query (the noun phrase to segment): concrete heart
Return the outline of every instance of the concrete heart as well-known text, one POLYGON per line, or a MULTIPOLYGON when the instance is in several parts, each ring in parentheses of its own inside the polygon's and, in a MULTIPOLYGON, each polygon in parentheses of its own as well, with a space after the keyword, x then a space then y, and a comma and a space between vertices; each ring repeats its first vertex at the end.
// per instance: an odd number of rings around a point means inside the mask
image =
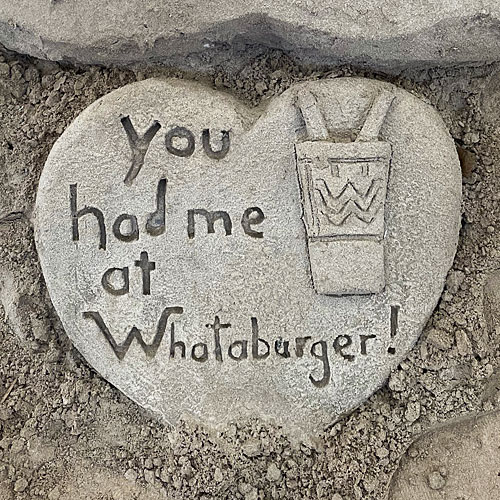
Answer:
POLYGON ((69 337, 90 364, 127 396, 172 424, 184 414, 214 425, 253 416, 309 432, 332 423, 339 415, 356 407, 380 387, 417 339, 438 300, 456 249, 460 218, 461 176, 454 144, 437 112, 415 97, 388 84, 362 79, 334 79, 297 85, 269 103, 267 109, 251 109, 230 96, 193 83, 155 79, 132 84, 110 93, 87 108, 57 141, 48 158, 39 185, 36 210, 36 241, 49 293, 69 337))

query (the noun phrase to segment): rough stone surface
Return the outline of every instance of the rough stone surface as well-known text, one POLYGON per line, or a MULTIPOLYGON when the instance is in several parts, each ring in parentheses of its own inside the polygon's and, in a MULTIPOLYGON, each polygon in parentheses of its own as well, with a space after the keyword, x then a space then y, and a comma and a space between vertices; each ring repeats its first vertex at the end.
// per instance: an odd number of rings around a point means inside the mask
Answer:
POLYGON ((401 462, 399 469, 395 472, 390 489, 389 500, 489 500, 497 497, 500 490, 500 477, 498 473, 500 469, 500 415, 496 413, 452 424, 426 435, 415 442, 401 462))
POLYGON ((167 2, 156 0, 100 0, 74 1, 20 0, 16 2, 3 1, 0 5, 0 42, 10 49, 44 58, 88 63, 123 64, 134 62, 164 62, 185 67, 215 66, 223 59, 230 60, 233 53, 245 50, 249 45, 257 44, 289 51, 306 62, 350 63, 395 70, 413 64, 453 64, 462 62, 499 60, 500 56, 500 6, 496 0, 460 0, 408 2, 404 0, 377 0, 286 2, 259 0, 252 2, 229 2, 222 0, 207 2, 167 2))
MULTIPOLYGON (((174 423, 183 414, 214 424, 256 416, 282 424, 309 430, 330 424, 340 414, 356 407, 381 385, 417 339, 441 293, 457 244, 461 196, 460 171, 454 144, 436 112, 417 98, 388 84, 362 79, 340 79, 297 85, 259 111, 247 108, 230 96, 195 84, 154 79, 121 88, 94 103, 75 120, 53 147, 40 180, 35 221, 37 246, 49 293, 69 337, 91 365, 133 400, 174 423), (312 93, 330 137, 317 143, 320 150, 328 143, 338 148, 352 136, 359 137, 379 96, 390 91, 395 97, 381 125, 378 140, 392 148, 384 212, 384 230, 380 241, 384 246, 385 288, 378 293, 333 296, 314 289, 307 244, 315 241, 302 217, 305 189, 300 193, 301 162, 294 148, 309 139, 307 120, 298 103, 301 92, 312 93), (203 212, 193 210, 219 211, 211 234, 203 212), (214 151, 224 150, 224 132, 229 130, 230 146, 225 157, 216 160, 214 151), (162 184, 166 191, 166 228, 162 228, 162 184), (201 139, 206 128, 213 136, 209 147, 201 139), (98 217, 102 211, 106 231, 98 231, 98 217), (135 221, 130 215, 137 216, 138 239, 133 240, 135 221), (129 292, 119 295, 127 278, 128 272, 129 292)), ((350 181, 365 204, 369 195, 358 179, 362 174, 357 157, 350 181)), ((328 261, 315 263, 328 271, 328 261)), ((355 241, 370 242, 366 234, 355 241)))

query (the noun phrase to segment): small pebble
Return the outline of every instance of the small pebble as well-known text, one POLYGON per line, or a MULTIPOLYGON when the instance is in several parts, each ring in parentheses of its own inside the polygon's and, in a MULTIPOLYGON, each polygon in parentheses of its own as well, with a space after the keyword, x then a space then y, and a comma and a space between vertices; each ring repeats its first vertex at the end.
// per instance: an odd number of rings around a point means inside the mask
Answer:
POLYGON ((164 483, 168 483, 170 480, 170 475, 167 468, 166 467, 162 467, 160 474, 160 478, 164 483))
POLYGON ((453 342, 453 338, 446 332, 441 330, 435 329, 431 329, 428 333, 426 339, 428 343, 441 350, 446 350, 451 348, 453 342))
POLYGON ((458 330, 455 334, 455 340, 457 347, 458 353, 462 356, 468 355, 472 354, 472 347, 467 335, 464 330, 458 330))
POLYGON ((48 496, 48 500, 59 500, 59 499, 61 495, 59 488, 59 486, 56 486, 49 492, 48 496))
POLYGON ((480 137, 479 133, 475 132, 469 132, 465 134, 464 139, 464 143, 467 144, 475 144, 479 142, 480 138, 480 137))
POLYGON ((416 421, 420 416, 421 407, 419 402, 410 402, 407 407, 405 414, 405 419, 410 423, 412 423, 416 421))
POLYGON ((451 292, 449 293, 455 294, 459 289, 463 282, 465 278, 465 274, 461 271, 450 271, 447 278, 446 283, 447 289, 451 292))
POLYGON ((145 481, 149 484, 153 484, 155 480, 155 476, 153 471, 152 470, 144 469, 144 475, 145 481))
POLYGON ((266 475, 267 479, 272 482, 276 482, 280 480, 281 478, 281 471, 273 461, 268 467, 266 475))
POLYGON ((17 479, 14 486, 14 491, 17 492, 24 492, 28 485, 28 481, 26 479, 22 478, 18 479, 17 479))
POLYGON ((243 454, 250 458, 255 457, 261 455, 261 448, 260 443, 259 441, 254 439, 250 439, 243 444, 242 448, 243 454))
POLYGON ((217 467, 215 470, 214 475, 214 480, 219 483, 222 482, 223 478, 223 475, 221 469, 217 467))
POLYGON ((137 473, 136 471, 132 469, 128 469, 125 473, 125 477, 128 481, 135 482, 137 478, 137 473))
POLYGON ((6 63, 0 63, 0 77, 9 77, 10 73, 10 68, 8 64, 6 63))
POLYGON ((442 476, 440 472, 436 471, 435 471, 431 473, 430 473, 427 478, 429 487, 434 490, 439 490, 443 488, 445 486, 446 482, 445 478, 442 476))

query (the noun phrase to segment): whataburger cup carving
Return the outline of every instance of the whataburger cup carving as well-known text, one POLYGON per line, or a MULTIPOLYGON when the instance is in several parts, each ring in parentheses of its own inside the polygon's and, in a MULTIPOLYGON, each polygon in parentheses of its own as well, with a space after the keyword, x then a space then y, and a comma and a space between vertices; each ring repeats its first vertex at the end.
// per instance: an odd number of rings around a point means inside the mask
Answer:
POLYGON ((394 99, 394 93, 384 90, 376 96, 361 130, 354 142, 335 142, 331 139, 316 99, 311 92, 304 90, 297 95, 297 105, 306 126, 306 141, 295 143, 297 167, 302 196, 303 216, 306 232, 313 285, 317 293, 331 295, 368 294, 381 292, 385 288, 384 235, 385 229, 384 210, 392 149, 390 143, 379 140, 380 131, 394 99))

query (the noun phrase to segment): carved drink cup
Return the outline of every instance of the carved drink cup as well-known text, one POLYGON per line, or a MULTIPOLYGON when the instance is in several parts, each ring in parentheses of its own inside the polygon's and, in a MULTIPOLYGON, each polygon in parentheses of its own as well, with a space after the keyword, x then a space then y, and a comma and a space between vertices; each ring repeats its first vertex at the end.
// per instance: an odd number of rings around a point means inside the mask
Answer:
POLYGON ((306 141, 296 144, 297 164, 303 199, 303 217, 306 230, 313 285, 318 293, 330 295, 365 294, 381 292, 385 286, 384 265, 384 239, 385 223, 384 208, 388 181, 391 152, 390 144, 382 141, 339 143, 323 141, 306 141))

